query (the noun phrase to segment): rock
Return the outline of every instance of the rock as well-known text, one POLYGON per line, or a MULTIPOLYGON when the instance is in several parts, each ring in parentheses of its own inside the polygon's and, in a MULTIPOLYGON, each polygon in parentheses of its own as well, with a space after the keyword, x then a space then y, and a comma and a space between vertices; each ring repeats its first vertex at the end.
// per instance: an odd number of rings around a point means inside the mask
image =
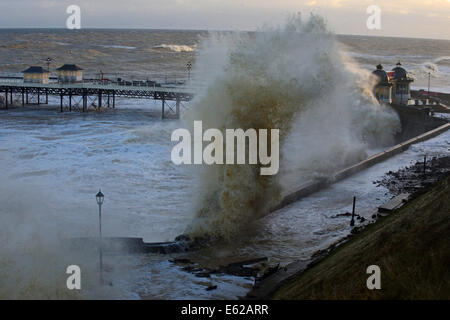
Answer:
POLYGON ((263 280, 271 275, 275 273, 280 269, 280 265, 278 264, 274 267, 269 267, 267 272, 262 275, 258 280, 260 281, 263 280))
POLYGON ((208 278, 210 277, 210 273, 208 272, 198 272, 200 273, 195 273, 195 276, 198 277, 204 278, 208 278))
POLYGON ((353 215, 349 212, 344 212, 346 213, 341 213, 331 217, 331 218, 346 217, 353 215))
POLYGON ((235 266, 240 266, 249 265, 264 261, 266 261, 269 259, 266 257, 261 257, 263 258, 258 258, 241 261, 232 263, 229 264, 228 267, 235 266))
POLYGON ((189 259, 185 258, 175 258, 177 259, 173 259, 169 260, 170 262, 178 264, 190 264, 194 263, 189 259))
POLYGON ((361 231, 364 227, 362 226, 358 227, 356 227, 352 228, 351 233, 351 234, 355 234, 361 231))
POLYGON ((184 271, 189 272, 191 273, 203 271, 204 270, 197 267, 193 266, 186 266, 181 269, 184 271))
POLYGON ((214 285, 210 286, 207 288, 206 287, 206 291, 211 291, 217 289, 217 285, 214 285))
POLYGON ((247 277, 250 276, 256 276, 258 271, 257 269, 247 267, 232 265, 230 266, 231 265, 220 268, 220 273, 230 274, 231 275, 247 277))
POLYGON ((188 235, 183 234, 176 237, 175 240, 176 243, 179 243, 179 245, 185 248, 185 251, 197 250, 211 244, 213 239, 212 239, 208 236, 192 238, 188 235))
POLYGON ((177 236, 175 239, 175 241, 186 242, 190 242, 192 241, 190 237, 187 235, 182 234, 182 235, 177 236))

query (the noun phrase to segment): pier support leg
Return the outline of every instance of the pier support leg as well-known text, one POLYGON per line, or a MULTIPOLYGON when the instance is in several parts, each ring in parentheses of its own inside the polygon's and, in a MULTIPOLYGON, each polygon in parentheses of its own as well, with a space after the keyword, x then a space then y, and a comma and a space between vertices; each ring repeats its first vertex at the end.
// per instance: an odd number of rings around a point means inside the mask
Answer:
POLYGON ((21 97, 22 95, 22 107, 26 106, 25 105, 25 94, 24 93, 25 91, 22 87, 21 97))
POLYGON ((6 87, 5 92, 5 108, 8 109, 8 90, 6 87))
POLYGON ((115 109, 115 93, 113 93, 112 100, 113 109, 115 109))
POLYGON ((45 102, 48 106, 48 89, 45 90, 46 100, 45 101, 47 102, 45 102))
POLYGON ((102 105, 102 92, 100 89, 98 96, 98 110, 100 110, 102 105))
POLYGON ((28 106, 29 102, 28 89, 26 89, 26 103, 28 106))
POLYGON ((40 91, 38 88, 37 97, 37 105, 40 105, 40 91))
POLYGON ((162 119, 166 118, 165 117, 165 98, 163 95, 162 102, 162 119))
POLYGON ((107 96, 107 107, 110 108, 110 94, 108 91, 107 96))
POLYGON ((83 94, 82 101, 83 99, 82 106, 83 104, 82 111, 85 112, 86 112, 87 104, 87 97, 85 92, 83 92, 83 94))
POLYGON ((10 103, 12 106, 13 102, 13 91, 11 88, 10 93, 10 103))
POLYGON ((63 95, 61 92, 60 97, 60 111, 62 114, 63 110, 63 95))
POLYGON ((176 102, 176 118, 179 119, 180 117, 180 99, 181 98, 177 97, 176 102))
POLYGON ((69 110, 71 113, 72 109, 72 94, 73 93, 69 92, 69 110))

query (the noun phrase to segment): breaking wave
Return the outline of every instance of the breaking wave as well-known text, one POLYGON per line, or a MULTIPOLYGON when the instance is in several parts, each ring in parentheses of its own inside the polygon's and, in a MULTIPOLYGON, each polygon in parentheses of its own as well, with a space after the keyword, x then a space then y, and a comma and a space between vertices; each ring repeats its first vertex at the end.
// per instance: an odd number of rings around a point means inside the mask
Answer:
POLYGON ((410 71, 411 75, 415 77, 419 77, 424 78, 430 73, 433 77, 439 77, 439 74, 441 71, 439 67, 440 65, 444 70, 446 66, 450 66, 450 56, 442 56, 434 59, 430 61, 426 61, 410 71))
POLYGON ((202 120, 204 129, 215 128, 223 130, 229 128, 280 129, 280 172, 274 176, 260 176, 259 165, 218 165, 198 167, 198 194, 195 203, 196 216, 185 232, 191 236, 230 239, 245 228, 248 223, 269 212, 270 208, 279 203, 283 194, 297 184, 314 177, 327 175, 340 168, 366 158, 368 147, 390 143, 400 125, 397 115, 387 107, 381 105, 374 99, 368 73, 357 68, 348 56, 344 53, 320 16, 313 15, 304 22, 299 16, 291 17, 282 28, 264 28, 253 34, 243 33, 212 34, 201 42, 198 49, 195 67, 196 74, 206 85, 198 89, 190 109, 184 116, 185 125, 192 128, 193 120, 202 120))
POLYGON ((425 78, 430 74, 434 77, 438 77, 439 70, 438 65, 430 61, 427 61, 417 66, 409 71, 409 74, 414 78, 425 78))
POLYGON ((184 45, 166 44, 162 44, 160 45, 154 46, 154 48, 159 49, 166 49, 175 52, 191 52, 195 51, 196 47, 195 45, 193 46, 184 45))
POLYGON ((434 63, 441 64, 441 63, 444 64, 450 64, 450 56, 440 56, 442 57, 435 58, 433 61, 434 63))

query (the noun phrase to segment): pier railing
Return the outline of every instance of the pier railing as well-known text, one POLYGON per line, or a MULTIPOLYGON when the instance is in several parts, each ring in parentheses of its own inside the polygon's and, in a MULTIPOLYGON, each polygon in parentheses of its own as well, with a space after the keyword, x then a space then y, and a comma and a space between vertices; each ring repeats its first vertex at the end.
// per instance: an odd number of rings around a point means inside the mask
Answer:
POLYGON ((45 84, 39 83, 25 82, 20 79, 0 79, 0 86, 17 86, 27 88, 44 88, 67 89, 94 89, 117 90, 131 90, 136 91, 157 92, 180 93, 192 94, 195 88, 188 86, 162 86, 124 85, 111 82, 103 82, 85 81, 73 83, 68 83, 52 82, 45 84))
POLYGON ((182 101, 186 102, 191 100, 196 90, 191 86, 176 86, 168 87, 154 84, 152 85, 143 85, 144 82, 136 82, 136 84, 128 82, 105 82, 92 80, 73 83, 50 82, 45 84, 41 83, 24 82, 22 79, 6 78, 0 78, 0 93, 5 93, 4 99, 0 97, 5 107, 8 108, 8 99, 10 104, 13 102, 13 94, 21 96, 22 105, 31 104, 30 96, 34 96, 36 105, 43 103, 40 97, 45 96, 45 103, 48 104, 48 95, 60 96, 60 109, 62 113, 66 108, 71 112, 73 106, 75 110, 78 105, 72 103, 72 97, 82 97, 82 105, 79 109, 84 112, 91 106, 98 110, 103 107, 110 107, 115 108, 116 97, 121 97, 141 99, 150 99, 162 101, 162 117, 165 118, 165 111, 174 113, 178 118, 180 113, 180 106, 182 101), (167 101, 174 101, 176 104, 172 107, 167 101), (92 102, 92 97, 98 101, 92 102), (65 104, 65 98, 69 98, 65 104), (89 103, 89 98, 92 103, 89 103))

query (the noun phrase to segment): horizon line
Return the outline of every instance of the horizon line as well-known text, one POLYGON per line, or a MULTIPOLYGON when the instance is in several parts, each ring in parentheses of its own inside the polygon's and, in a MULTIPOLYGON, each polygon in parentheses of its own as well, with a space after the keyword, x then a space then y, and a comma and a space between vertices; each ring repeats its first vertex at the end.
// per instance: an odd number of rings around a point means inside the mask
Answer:
MULTIPOLYGON (((38 27, 34 26, 20 27, 12 27, 0 26, 0 30, 19 30, 32 29, 40 30, 38 29, 53 30, 66 30, 70 32, 75 32, 85 30, 143 30, 166 31, 189 31, 196 32, 259 32, 259 30, 242 30, 220 29, 205 29, 187 28, 183 29, 175 28, 164 28, 142 27, 84 27, 80 29, 74 29, 72 30, 65 27, 38 27)), ((435 40, 450 41, 450 38, 432 38, 416 37, 396 35, 380 35, 358 34, 348 34, 331 32, 335 35, 340 36, 354 36, 380 38, 399 38, 408 39, 431 40, 435 40)))

